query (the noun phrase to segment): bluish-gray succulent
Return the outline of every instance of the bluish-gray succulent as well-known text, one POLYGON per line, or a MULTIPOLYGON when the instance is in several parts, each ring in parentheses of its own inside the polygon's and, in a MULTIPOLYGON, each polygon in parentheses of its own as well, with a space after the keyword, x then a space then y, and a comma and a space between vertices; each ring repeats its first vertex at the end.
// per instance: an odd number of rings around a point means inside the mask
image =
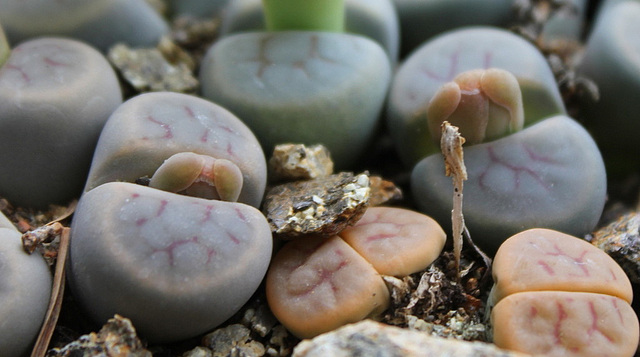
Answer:
POLYGON ((45 208, 50 204, 65 204, 80 195, 98 138, 104 124, 115 108, 122 103, 122 96, 117 77, 104 56, 90 46, 76 40, 57 38, 42 38, 25 42, 15 47, 7 61, 0 69, 0 168, 0 195, 8 199, 15 205, 45 208))

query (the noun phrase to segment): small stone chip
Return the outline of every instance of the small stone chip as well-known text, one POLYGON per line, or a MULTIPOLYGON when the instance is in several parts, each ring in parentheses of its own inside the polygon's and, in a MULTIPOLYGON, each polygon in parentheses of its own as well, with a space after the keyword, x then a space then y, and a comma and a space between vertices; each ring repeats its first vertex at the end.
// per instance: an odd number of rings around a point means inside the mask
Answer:
POLYGON ((348 325, 328 333, 320 335, 311 340, 304 340, 295 347, 293 357, 348 356, 396 356, 400 357, 421 356, 492 357, 522 357, 527 355, 516 352, 502 350, 491 344, 480 342, 471 342, 430 336, 424 333, 391 326, 369 320, 365 320, 357 323, 348 325))
POLYGON ((262 357, 265 353, 265 348, 261 343, 253 340, 250 335, 250 330, 246 327, 240 324, 233 324, 226 327, 218 329, 204 336, 202 342, 204 346, 212 350, 214 357, 238 356, 255 357, 262 357))
POLYGON ((594 233, 591 243, 608 254, 622 267, 626 274, 633 283, 640 283, 640 213, 636 212, 631 212, 620 217, 619 219, 594 233))
POLYGON ((280 181, 288 181, 314 179, 328 176, 332 174, 334 165, 327 148, 321 145, 310 146, 308 147, 302 144, 283 144, 275 147, 272 156, 269 161, 269 170, 270 180, 275 182, 280 181))
POLYGON ((113 356, 146 357, 152 357, 152 353, 144 348, 141 342, 138 338, 134 327, 129 319, 116 315, 108 321, 98 333, 92 333, 82 336, 77 340, 59 349, 55 348, 49 351, 47 356, 52 357, 61 357, 82 356, 86 357, 113 356))
POLYGON ((305 181, 300 181, 278 185, 270 189, 265 198, 263 210, 270 224, 272 231, 279 239, 292 239, 311 234, 327 237, 335 235, 348 226, 355 224, 362 217, 368 205, 370 192, 368 173, 363 173, 355 176, 351 173, 344 172, 323 178, 305 181))
POLYGON ((398 201, 402 199, 403 195, 402 190, 398 187, 391 181, 385 180, 381 177, 377 176, 370 176, 370 185, 371 189, 369 206, 376 206, 384 204, 393 201, 398 201))
POLYGON ((198 88, 199 84, 188 65, 183 62, 172 64, 164 57, 162 52, 156 48, 133 49, 123 44, 117 44, 108 51, 108 59, 121 75, 137 92, 160 91, 170 91, 184 93, 195 93, 198 88))

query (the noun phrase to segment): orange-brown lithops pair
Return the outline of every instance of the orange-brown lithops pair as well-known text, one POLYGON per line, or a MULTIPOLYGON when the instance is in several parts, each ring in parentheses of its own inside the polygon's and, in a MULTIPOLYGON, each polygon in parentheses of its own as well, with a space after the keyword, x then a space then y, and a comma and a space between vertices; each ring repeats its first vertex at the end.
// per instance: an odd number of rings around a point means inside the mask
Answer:
POLYGON ((374 207, 368 209, 357 224, 328 239, 316 238, 304 238, 289 242, 277 253, 267 274, 266 289, 268 303, 274 314, 287 329, 300 338, 310 338, 349 323, 378 315, 386 309, 389 303, 389 294, 381 275, 404 276, 424 269, 438 257, 445 243, 446 235, 440 226, 428 216, 404 209, 381 207, 374 207))
POLYGON ((638 345, 639 335, 638 318, 630 305, 633 295, 630 281, 614 260, 605 253, 587 242, 572 236, 548 229, 531 229, 512 236, 499 249, 494 259, 493 272, 495 283, 490 296, 490 304, 495 304, 491 314, 494 343, 499 347, 537 355, 554 356, 633 356, 638 345))

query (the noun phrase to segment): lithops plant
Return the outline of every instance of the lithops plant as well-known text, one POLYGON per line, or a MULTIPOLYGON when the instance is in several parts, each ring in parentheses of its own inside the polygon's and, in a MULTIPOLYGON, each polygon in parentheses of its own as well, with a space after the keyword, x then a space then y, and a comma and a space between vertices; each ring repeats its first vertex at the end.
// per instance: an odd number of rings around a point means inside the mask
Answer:
MULTIPOLYGON (((80 194, 91 160, 91 156, 103 126, 109 116, 122 101, 122 96, 116 75, 107 61, 97 50, 79 41, 59 38, 42 38, 25 42, 15 47, 4 65, 0 69, 0 182, 0 195, 8 199, 15 205, 45 208, 50 204, 65 204, 80 194)), ((6 8, 3 4, 3 15, 6 8)))
MULTIPOLYGON (((606 194, 606 176, 604 163, 597 147, 587 131, 571 118, 561 115, 546 119, 514 134, 486 143, 465 147, 464 157, 468 178, 464 185, 464 212, 465 222, 475 242, 489 254, 493 254, 501 243, 510 236, 525 229, 539 227, 550 228, 578 236, 589 233, 596 225, 603 210, 606 194)), ((420 161, 413 170, 411 176, 411 186, 413 197, 420 210, 431 216, 445 227, 451 227, 452 189, 451 179, 446 177, 443 159, 440 154, 433 154, 420 161)))
MULTIPOLYGON (((391 66, 388 58, 381 46, 368 38, 356 35, 308 29, 283 31, 281 26, 277 24, 278 31, 243 33, 226 36, 214 43, 203 60, 200 75, 203 96, 227 108, 234 113, 253 130, 266 152, 272 152, 275 145, 287 142, 303 143, 309 145, 322 144, 329 149, 337 167, 345 167, 357 160, 374 136, 391 77, 391 66)), ((330 2, 325 1, 291 2, 302 6, 300 13, 310 13, 314 18, 316 2, 327 6, 330 2)), ((286 1, 274 1, 270 6, 291 4, 286 1)), ((331 31, 335 31, 335 21, 326 22, 331 31)), ((290 7, 277 7, 281 11, 289 11, 290 7)), ((332 11, 327 14, 331 17, 338 15, 332 11)), ((296 12, 291 12, 289 17, 297 17, 296 12)), ((313 26, 325 26, 322 21, 313 26)))
POLYGON ((226 180, 234 183, 233 188, 227 188, 234 192, 221 194, 236 197, 238 201, 257 207, 261 202, 266 184, 266 163, 263 151, 252 132, 235 116, 227 110, 209 101, 191 95, 165 92, 141 94, 122 104, 109 118, 100 136, 85 188, 88 191, 106 182, 119 181, 133 182, 144 177, 151 178, 152 186, 158 184, 160 188, 175 192, 184 190, 204 172, 215 186, 215 180, 226 180), (181 176, 163 175, 165 171, 182 174, 181 176))
POLYGON ((50 270, 42 257, 38 254, 28 255, 22 247, 21 234, 1 212, 0 215, 0 352, 1 356, 27 356, 37 336, 44 319, 51 293, 52 281, 50 270))
POLYGON ((636 34, 640 33, 640 24, 637 20, 640 15, 640 1, 612 1, 610 5, 603 8, 588 38, 582 61, 578 69, 579 73, 593 80, 599 88, 600 100, 594 103, 586 103, 581 113, 585 120, 585 126, 590 129, 602 151, 610 173, 619 175, 635 171, 640 167, 639 150, 636 144, 636 133, 640 131, 640 125, 636 119, 640 94, 640 37, 636 34))
MULTIPOLYGON (((395 62, 398 58, 400 43, 399 20, 394 6, 391 0, 344 0, 344 32, 358 34, 372 39, 380 44, 387 52, 391 61, 395 62)), ((252 31, 263 31, 267 28, 265 24, 264 8, 260 0, 236 0, 229 3, 222 15, 221 35, 225 36, 234 33, 252 31)))
POLYGON ((529 125, 551 115, 565 113, 565 109, 552 72, 542 54, 532 45, 521 37, 507 31, 489 27, 474 27, 454 30, 440 35, 425 43, 415 51, 398 68, 391 87, 388 100, 387 123, 398 153, 407 167, 412 167, 425 156, 438 150, 430 140, 427 109, 430 101, 443 84, 453 81, 460 73, 470 70, 496 68, 509 71, 516 77, 522 91, 525 126, 529 125))
POLYGON ((389 293, 381 275, 405 276, 424 269, 438 257, 445 243, 446 235, 440 226, 431 218, 413 211, 398 208, 374 207, 367 210, 361 219, 355 225, 328 239, 317 237, 301 238, 289 242, 280 249, 273 260, 266 279, 266 290, 268 303, 275 316, 287 329, 300 338, 309 338, 334 329, 348 323, 379 315, 386 309, 389 303, 389 293))
POLYGON ((99 186, 85 193, 81 198, 72 222, 69 262, 69 277, 74 295, 96 321, 103 322, 117 313, 130 318, 140 335, 152 342, 171 342, 197 336, 214 328, 236 313, 258 288, 268 267, 272 250, 272 238, 266 218, 257 209, 246 204, 186 196, 125 182, 111 182, 99 186))
POLYGON ((631 284, 624 272, 607 254, 585 241, 556 231, 544 229, 532 229, 516 234, 505 241, 496 254, 493 265, 494 286, 488 304, 493 307, 491 317, 494 343, 500 347, 536 355, 558 356, 633 356, 639 343, 639 331, 638 318, 630 305, 633 295, 631 284))
POLYGON ((121 42, 134 46, 154 46, 162 36, 168 33, 168 26, 159 14, 144 0, 82 0, 60 1, 34 0, 20 1, 0 0, 0 21, 4 27, 10 42, 14 45, 32 38, 44 36, 59 36, 75 38, 89 43, 104 52, 116 43, 121 42))

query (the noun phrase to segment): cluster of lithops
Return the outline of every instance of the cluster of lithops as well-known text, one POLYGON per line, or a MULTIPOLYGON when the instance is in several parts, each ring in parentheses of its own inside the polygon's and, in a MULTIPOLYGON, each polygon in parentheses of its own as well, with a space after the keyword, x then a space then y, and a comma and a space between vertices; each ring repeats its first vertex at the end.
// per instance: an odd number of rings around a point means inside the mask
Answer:
MULTIPOLYGON (((66 204, 78 196, 82 189, 91 160, 91 156, 104 123, 116 107, 122 103, 122 95, 116 75, 107 61, 98 51, 86 44, 75 40, 58 38, 42 38, 24 42, 14 47, 0 71, 0 167, 0 195, 17 205, 44 208, 51 204, 66 204)), ((6 14, 7 4, 0 4, 2 14, 6 14)))
POLYGON ((496 254, 493 266, 494 285, 489 299, 494 343, 500 347, 536 355, 553 356, 633 356, 638 345, 639 335, 638 318, 630 305, 633 295, 631 284, 624 272, 610 256, 584 240, 555 231, 544 229, 532 229, 517 234, 505 241, 496 254))
POLYGON ((28 255, 22 247, 21 234, 5 216, 0 211, 0 315, 2 319, 0 323, 0 356, 24 356, 28 355, 43 322, 51 294, 52 278, 48 265, 39 254, 28 255))
POLYGON ((389 305, 389 292, 381 275, 402 277, 426 268, 438 257, 444 245, 446 236, 441 227, 430 217, 406 209, 383 207, 374 207, 368 209, 356 224, 329 238, 315 237, 302 237, 285 244, 274 257, 266 279, 266 292, 269 305, 274 314, 287 329, 300 338, 310 338, 349 323, 380 315, 389 305))
POLYGON ((137 96, 123 103, 109 118, 100 137, 86 186, 72 222, 69 267, 69 277, 74 294, 96 321, 105 321, 116 313, 130 318, 142 336, 153 342, 168 342, 192 337, 210 330, 230 317, 249 299, 262 281, 271 257, 272 239, 267 219, 255 208, 260 204, 266 183, 266 162, 259 144, 247 127, 231 113, 215 104, 190 95, 171 93, 151 93, 137 96), (149 187, 131 183, 147 177, 149 187))
POLYGON ((444 120, 460 127, 461 135, 466 139, 464 159, 469 179, 465 182, 464 207, 465 221, 476 242, 491 255, 508 236, 529 228, 542 227, 555 229, 576 235, 584 235, 593 229, 603 210, 606 193, 606 174, 602 158, 593 139, 578 123, 564 114, 565 110, 549 66, 538 50, 520 37, 501 30, 486 28, 471 28, 446 33, 425 44, 403 63, 397 73, 390 93, 388 123, 399 152, 407 165, 412 167, 411 188, 417 207, 447 228, 450 224, 452 183, 445 174, 443 157, 440 153, 440 126, 444 120))
POLYGON ((595 82, 598 87, 600 98, 596 103, 585 103, 584 111, 585 125, 590 129, 603 153, 611 174, 619 175, 637 171, 640 166, 638 158, 640 151, 635 143, 640 127, 636 119, 638 111, 638 101, 640 90, 640 39, 637 35, 640 31, 640 25, 637 20, 640 15, 640 3, 636 1, 607 1, 603 5, 588 38, 585 48, 584 57, 578 69, 580 74, 586 76, 595 82))
POLYGON ((360 35, 343 33, 345 25, 342 1, 265 1, 268 31, 232 34, 223 37, 210 48, 203 60, 199 76, 203 96, 229 109, 241 118, 254 132, 267 152, 271 152, 275 145, 286 142, 304 143, 310 145, 321 143, 329 149, 337 166, 343 168, 354 163, 363 153, 373 137, 391 78, 391 66, 389 57, 379 43, 360 35), (325 7, 322 12, 314 12, 325 7))
MULTIPOLYGON (((0 0, 0 109, 0 196, 20 207, 42 208, 81 197, 72 221, 68 274, 72 294, 98 324, 118 314, 129 317, 142 337, 151 343, 178 341, 206 333, 238 312, 264 281, 268 303, 276 318, 295 336, 306 339, 368 317, 376 318, 391 304, 383 275, 403 277, 426 268, 441 254, 451 222, 453 188, 440 152, 441 124, 446 121, 458 128, 465 141, 464 221, 475 242, 491 256, 497 251, 493 268, 495 284, 489 299, 494 344, 506 349, 550 356, 633 355, 639 341, 638 319, 631 308, 632 288, 625 274, 605 253, 575 237, 591 232, 602 214, 606 192, 605 166, 596 142, 604 148, 610 171, 638 170, 638 149, 634 146, 639 126, 634 122, 640 90, 640 4, 636 1, 604 0, 588 39, 578 73, 590 77, 599 87, 601 101, 587 104, 582 114, 596 141, 567 112, 554 75, 544 56, 531 42, 503 28, 511 25, 514 8, 536 20, 526 2, 503 0, 484 2, 465 0, 166 0, 167 16, 218 17, 221 21, 220 34, 198 66, 201 97, 165 92, 138 95, 123 102, 119 81, 103 55, 118 42, 131 47, 155 47, 170 30, 166 19, 144 0, 0 0), (350 168, 365 154, 380 128, 381 116, 411 179, 412 202, 422 213, 399 208, 375 207, 364 210, 327 236, 300 233, 273 255, 273 230, 260 210, 268 178, 264 153, 285 142, 326 146, 339 169, 350 168)), ((29 256, 20 248, 20 232, 0 213, 0 269, 0 355, 26 355, 43 320, 51 288, 51 273, 39 255, 29 256)), ((540 29, 538 43, 554 48, 556 40, 579 40, 587 1, 570 0, 574 10, 557 13, 540 29)))

